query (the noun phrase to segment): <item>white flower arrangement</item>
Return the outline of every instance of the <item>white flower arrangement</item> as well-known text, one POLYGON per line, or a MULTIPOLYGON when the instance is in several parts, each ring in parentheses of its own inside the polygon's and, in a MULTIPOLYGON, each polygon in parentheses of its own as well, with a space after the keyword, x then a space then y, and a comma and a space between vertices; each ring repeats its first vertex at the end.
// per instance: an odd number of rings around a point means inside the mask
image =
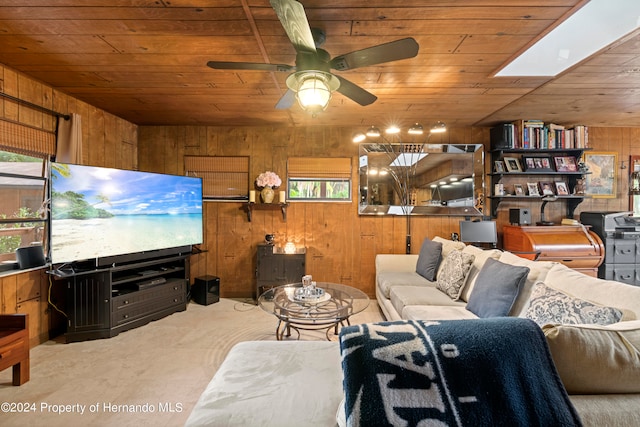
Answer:
POLYGON ((267 171, 260 174, 259 175, 256 180, 256 184, 261 188, 268 187, 275 188, 279 187, 282 183, 281 179, 275 172, 267 171))

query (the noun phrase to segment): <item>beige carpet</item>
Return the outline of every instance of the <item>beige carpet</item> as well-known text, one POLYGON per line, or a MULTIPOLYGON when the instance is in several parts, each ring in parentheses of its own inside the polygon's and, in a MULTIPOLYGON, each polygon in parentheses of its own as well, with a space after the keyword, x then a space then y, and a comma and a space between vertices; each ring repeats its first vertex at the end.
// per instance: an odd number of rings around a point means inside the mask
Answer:
MULTIPOLYGON (((107 426, 180 426, 184 424, 193 406, 232 346, 238 342, 252 340, 273 340, 277 319, 249 301, 223 299, 219 302, 205 307, 191 302, 185 312, 180 312, 109 339, 63 344, 60 339, 49 341, 31 350, 31 380, 20 387, 11 386, 11 369, 0 372, 0 425, 5 426, 75 426, 80 425, 107 426)), ((364 323, 384 320, 375 301, 371 301, 367 310, 353 317, 351 323, 364 323)), ((301 339, 325 339, 324 334, 316 331, 302 331, 301 339)))

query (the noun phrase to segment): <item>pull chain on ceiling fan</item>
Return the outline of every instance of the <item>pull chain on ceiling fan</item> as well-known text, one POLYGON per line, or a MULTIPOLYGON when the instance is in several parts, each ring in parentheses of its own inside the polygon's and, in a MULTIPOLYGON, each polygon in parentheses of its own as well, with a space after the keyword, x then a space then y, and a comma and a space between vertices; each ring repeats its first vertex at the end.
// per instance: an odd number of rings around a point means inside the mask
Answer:
POLYGON ((337 91, 364 107, 376 101, 377 97, 366 90, 342 77, 332 73, 331 69, 343 71, 414 57, 418 54, 419 45, 413 38, 406 38, 340 55, 332 59, 327 51, 320 48, 325 38, 324 31, 310 28, 303 5, 295 0, 269 0, 297 53, 295 65, 241 62, 208 61, 207 65, 213 69, 234 70, 251 70, 275 72, 291 72, 286 81, 288 89, 276 105, 276 109, 289 109, 296 98, 303 109, 315 115, 326 108, 333 92, 337 91))

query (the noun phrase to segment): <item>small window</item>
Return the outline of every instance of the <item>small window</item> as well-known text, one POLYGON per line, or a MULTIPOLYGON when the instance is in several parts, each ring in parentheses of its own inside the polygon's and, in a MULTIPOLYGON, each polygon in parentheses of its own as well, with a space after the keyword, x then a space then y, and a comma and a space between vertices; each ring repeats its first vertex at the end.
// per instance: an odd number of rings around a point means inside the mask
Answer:
POLYGON ((301 179, 290 178, 288 181, 288 200, 316 200, 339 201, 351 201, 351 181, 343 179, 325 179, 299 178, 301 179))
POLYGON ((0 261, 15 260, 15 250, 20 247, 27 246, 38 243, 45 247, 47 211, 44 207, 46 191, 46 159, 4 151, 0 151, 0 198, 2 202, 0 206, 0 261))
POLYGON ((288 159, 287 184, 288 200, 295 201, 351 201, 351 190, 352 186, 351 171, 351 158, 308 158, 296 157, 288 159))

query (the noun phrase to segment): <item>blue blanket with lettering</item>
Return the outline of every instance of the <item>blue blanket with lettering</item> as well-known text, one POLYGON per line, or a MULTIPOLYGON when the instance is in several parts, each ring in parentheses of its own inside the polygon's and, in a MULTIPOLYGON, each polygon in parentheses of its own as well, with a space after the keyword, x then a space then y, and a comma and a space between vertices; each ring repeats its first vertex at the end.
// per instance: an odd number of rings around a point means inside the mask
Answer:
POLYGON ((347 425, 352 426, 492 426, 581 426, 581 421, 570 401, 553 363, 542 330, 529 319, 505 318, 439 321, 402 321, 355 325, 343 328, 340 333, 347 425))

